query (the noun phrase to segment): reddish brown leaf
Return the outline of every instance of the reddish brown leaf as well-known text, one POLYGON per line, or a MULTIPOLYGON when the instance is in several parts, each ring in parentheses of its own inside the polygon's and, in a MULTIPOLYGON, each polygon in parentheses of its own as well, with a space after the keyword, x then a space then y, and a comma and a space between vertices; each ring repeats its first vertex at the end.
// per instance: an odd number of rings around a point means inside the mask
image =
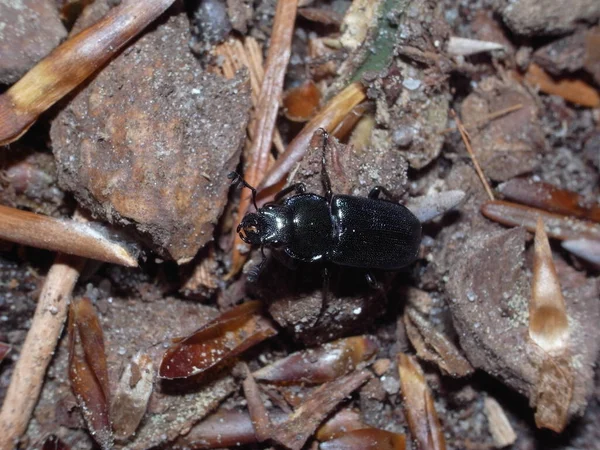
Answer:
POLYGON ((315 349, 301 351, 288 356, 255 372, 254 377, 259 380, 285 384, 295 384, 308 383, 321 384, 339 377, 353 371, 359 363, 367 360, 377 352, 377 343, 374 337, 368 336, 357 336, 338 340, 325 344, 315 349))
POLYGON ((298 9, 298 14, 307 19, 311 21, 321 23, 327 25, 332 25, 339 26, 344 18, 340 14, 333 10, 328 10, 319 8, 305 7, 298 9))
POLYGON ((11 348, 12 347, 8 344, 1 342, 0 343, 0 362, 2 362, 2 361, 6 355, 10 352, 11 348))
POLYGON ((162 360, 159 371, 159 376, 166 379, 185 378, 199 374, 227 359, 233 358, 247 349, 276 334, 276 330, 267 319, 260 314, 261 302, 254 301, 245 303, 223 314, 187 337, 179 341, 173 346, 167 350, 162 360))
POLYGON ((319 448, 322 450, 404 450, 406 447, 406 439, 404 435, 373 428, 367 428, 365 429, 355 430, 344 434, 340 437, 320 444, 319 448))
POLYGON ((600 222, 600 205, 592 202, 588 202, 581 196, 577 193, 559 188, 548 183, 538 182, 520 178, 515 178, 500 185, 498 189, 507 199, 551 212, 574 216, 585 219, 600 222))
POLYGON ((572 78, 562 78, 556 79, 547 74, 542 68, 535 64, 531 64, 528 69, 525 78, 528 82, 537 87, 543 92, 550 94, 559 96, 570 102, 583 106, 595 108, 600 105, 600 95, 597 90, 580 79, 572 78))
POLYGON ((102 330, 90 299, 83 298, 72 302, 70 309, 68 328, 69 334, 69 376, 71 387, 81 409, 89 429, 94 438, 103 449, 113 448, 113 438, 109 410, 110 395, 108 385, 108 376, 102 330))
POLYGON ((321 93, 316 85, 313 81, 309 80, 302 84, 288 90, 284 94, 283 99, 284 115, 290 120, 296 122, 305 122, 311 119, 318 109, 321 98, 321 93))
POLYGON ((496 200, 488 202, 483 205, 481 210, 484 215, 490 219, 505 225, 512 226, 522 226, 531 232, 535 232, 538 217, 541 217, 544 221, 548 235, 555 239, 566 240, 588 239, 593 240, 600 241, 600 226, 594 223, 571 218, 522 205, 509 202, 496 200))
POLYGON ((369 426, 362 422, 359 412, 351 409, 343 409, 338 412, 318 429, 315 437, 320 441, 328 441, 340 437, 348 432, 361 429, 370 428, 369 426))
POLYGON ((398 356, 398 364, 402 394, 404 401, 404 407, 413 438, 417 441, 421 450, 446 450, 446 445, 444 435, 437 414, 435 410, 431 393, 427 385, 423 372, 414 357, 399 353, 398 356))

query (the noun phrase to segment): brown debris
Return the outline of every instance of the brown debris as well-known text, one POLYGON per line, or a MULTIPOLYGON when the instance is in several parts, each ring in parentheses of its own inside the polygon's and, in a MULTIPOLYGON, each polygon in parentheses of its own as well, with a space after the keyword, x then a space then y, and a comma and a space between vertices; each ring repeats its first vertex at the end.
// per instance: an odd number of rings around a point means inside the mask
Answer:
POLYGON ((398 366, 400 378, 402 396, 404 401, 404 407, 411 433, 421 450, 446 450, 446 445, 443 430, 440 424, 434 405, 432 395, 427 384, 421 368, 414 357, 399 353, 398 356, 398 366))
POLYGON ((318 441, 328 441, 342 436, 349 432, 370 427, 362 421, 360 413, 354 409, 345 408, 336 413, 318 429, 315 436, 318 441))
POLYGON ((174 0, 153 0, 142 3, 134 0, 130 0, 111 10, 102 20, 68 40, 39 63, 7 91, 0 96, 0 145, 5 145, 16 140, 28 130, 40 114, 78 86, 101 67, 125 45, 136 36, 170 6, 174 0))
POLYGON ((551 212, 574 216, 579 218, 591 220, 600 223, 600 204, 587 201, 585 198, 575 192, 569 191, 544 182, 537 182, 522 178, 515 178, 504 183, 498 186, 498 190, 506 199, 551 212))
POLYGON ((316 131, 321 127, 331 133, 351 111, 356 106, 366 98, 362 85, 358 83, 352 83, 330 100, 303 128, 290 143, 286 150, 269 170, 261 183, 260 188, 265 189, 275 185, 282 180, 287 173, 293 168, 295 164, 303 158, 309 147, 309 143, 316 131))
POLYGON ((286 91, 283 96, 283 114, 290 120, 296 122, 305 122, 311 119, 318 110, 321 98, 321 94, 317 86, 311 79, 302 84, 286 91))
POLYGON ((51 435, 46 438, 42 446, 42 450, 70 450, 70 447, 65 443, 58 437, 54 435, 51 435))
POLYGON ((461 117, 464 123, 479 126, 469 132, 474 153, 484 173, 493 180, 503 181, 535 169, 540 163, 538 155, 545 152, 547 146, 543 130, 538 118, 539 112, 536 99, 519 84, 512 80, 502 80, 495 77, 488 77, 479 82, 476 89, 466 97, 461 106, 461 117), (481 122, 482 119, 497 113, 513 110, 489 121, 481 122), (517 105, 521 105, 519 109, 511 110, 517 105))
POLYGON ((92 224, 74 220, 57 219, 0 205, 0 238, 8 241, 30 246, 46 249, 116 264, 134 267, 138 265, 137 258, 139 251, 138 245, 101 224, 92 224))
POLYGON ((291 384, 301 384, 308 383, 321 384, 333 380, 354 370, 362 362, 367 360, 374 355, 377 349, 377 342, 375 338, 370 336, 358 336, 338 340, 333 342, 324 344, 319 347, 294 353, 253 373, 254 378, 272 383, 291 384))
POLYGON ((348 432, 338 437, 318 445, 320 450, 404 450, 406 447, 406 439, 405 435, 373 428, 365 428, 367 429, 353 430, 348 432))
POLYGON ((102 449, 110 449, 114 446, 110 410, 110 403, 111 399, 102 328, 89 298, 83 298, 73 301, 70 306, 68 326, 69 348, 69 375, 71 386, 91 434, 102 449))
POLYGON ((118 440, 124 440, 132 436, 138 427, 146 411, 147 407, 153 388, 154 369, 152 360, 148 354, 139 351, 126 366, 116 388, 111 406, 110 411, 115 437, 118 440))
POLYGON ((67 316, 68 306, 68 301, 84 263, 80 258, 59 255, 48 273, 40 294, 35 314, 12 375, 10 384, 0 411, 0 448, 13 448, 26 429, 42 388, 45 374, 52 357, 67 316))
POLYGON ((555 79, 548 75, 542 68, 535 64, 531 64, 529 67, 525 76, 526 81, 535 86, 545 93, 559 96, 570 102, 574 103, 581 106, 593 108, 600 106, 600 94, 598 90, 588 84, 581 79, 564 77, 559 79, 555 79))
POLYGON ((444 334, 434 328, 432 324, 419 312, 413 306, 408 306, 405 311, 404 320, 407 334, 411 342, 415 348, 419 357, 425 360, 433 362, 438 365, 443 372, 454 377, 462 377, 472 374, 474 370, 472 366, 461 353, 454 343, 444 334))
POLYGON ((52 122, 51 135, 61 186, 73 192, 78 202, 106 221, 134 228, 155 247, 161 256, 183 263, 194 257, 199 249, 212 239, 214 227, 227 201, 228 174, 237 164, 244 137, 250 103, 249 85, 241 73, 234 81, 205 73, 186 45, 190 37, 188 20, 184 12, 170 17, 144 35, 112 61, 83 89, 76 95, 52 122))
POLYGON ((561 240, 568 240, 587 239, 600 241, 600 226, 594 223, 583 221, 562 215, 556 214, 510 202, 496 200, 484 204, 481 208, 482 213, 488 218, 495 221, 508 226, 522 226, 532 233, 536 230, 537 219, 542 218, 545 224, 546 230, 550 237, 561 240))
POLYGON ((54 0, 24 0, 17 2, 10 0, 2 0, 0 4, 0 56, 0 84, 11 84, 15 82, 40 60, 53 50, 66 36, 66 31, 60 20, 54 0))
POLYGON ((166 379, 185 378, 197 375, 218 364, 225 360, 232 358, 277 333, 268 320, 260 314, 261 302, 251 301, 232 309, 185 338, 180 340, 165 352, 159 370, 159 376, 166 379))
POLYGON ((329 25, 340 26, 343 19, 342 15, 331 9, 318 8, 310 7, 298 8, 298 14, 306 19, 310 21, 317 22, 325 25, 329 25))
POLYGON ((537 428, 548 428, 559 434, 564 430, 569 420, 569 412, 573 398, 573 375, 570 367, 571 361, 571 357, 554 357, 548 356, 543 360, 542 364, 539 368, 539 376, 536 387, 536 405, 535 420, 537 428))
POLYGON ((498 402, 493 397, 486 396, 484 399, 484 409, 488 422, 488 426, 491 434, 494 440, 495 447, 500 448, 506 447, 515 443, 517 436, 504 411, 498 402))

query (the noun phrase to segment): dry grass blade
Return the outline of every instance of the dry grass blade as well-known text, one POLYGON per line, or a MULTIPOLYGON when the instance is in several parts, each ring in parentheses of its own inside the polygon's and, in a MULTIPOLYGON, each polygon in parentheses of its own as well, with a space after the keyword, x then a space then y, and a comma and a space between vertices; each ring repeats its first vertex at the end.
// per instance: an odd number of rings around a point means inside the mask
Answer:
POLYGON ((594 241, 600 241, 600 226, 596 224, 556 214, 514 203, 496 200, 487 203, 482 206, 481 211, 487 218, 508 226, 522 226, 531 232, 535 232, 538 218, 542 218, 546 228, 546 231, 550 237, 561 240, 569 240, 588 239, 594 241))
POLYGON ((256 379, 273 383, 292 384, 299 384, 308 383, 321 384, 355 370, 358 364, 368 359, 376 353, 377 345, 375 338, 368 336, 356 336, 325 344, 318 348, 301 351, 290 355, 257 371, 253 375, 256 379))
POLYGON ((468 153, 473 163, 475 169, 490 199, 490 200, 494 200, 494 195, 480 166, 474 153, 470 143, 470 138, 467 131, 455 111, 451 109, 451 114, 455 121, 464 143, 468 153))
POLYGON ((293 168, 296 163, 302 159, 308 148, 309 143, 313 135, 319 128, 323 128, 331 133, 353 109, 353 108, 366 99, 366 97, 363 86, 359 83, 352 83, 332 99, 329 102, 314 118, 310 120, 288 146, 286 150, 269 170, 263 179, 259 189, 265 189, 275 185, 282 180, 287 173, 293 168))
MULTIPOLYGON (((297 9, 297 0, 278 1, 276 10, 271 38, 261 90, 255 110, 255 123, 251 134, 253 138, 250 148, 246 154, 247 158, 247 169, 244 175, 246 182, 253 186, 257 186, 261 181, 268 167, 271 145, 273 139, 280 99, 282 94, 284 77, 291 53, 291 45, 297 9)), ((244 243, 234 229, 234 239, 232 259, 232 265, 228 278, 239 272, 246 258, 239 250, 244 247, 244 243)), ((250 205, 250 197, 246 195, 241 195, 238 210, 238 218, 244 217, 250 205)))
POLYGON ((116 264, 132 267, 137 267, 137 255, 139 251, 136 244, 128 241, 122 236, 102 225, 92 225, 72 220, 63 220, 24 211, 0 205, 0 239, 34 247, 46 249, 116 264))
POLYGON ((516 178, 499 185, 498 189, 503 196, 509 200, 524 204, 551 212, 574 216, 579 218, 591 220, 595 222, 600 222, 600 205, 590 202, 586 202, 584 198, 577 193, 559 188, 550 184, 542 182, 534 182, 526 179, 516 178))
POLYGON ((0 414, 0 448, 14 448, 19 438, 25 431, 40 392, 47 367, 52 357, 57 342, 67 316, 68 304, 75 283, 84 264, 82 259, 62 255, 58 255, 45 280, 31 325, 13 372, 0 414))
POLYGON ((82 298, 72 303, 70 308, 68 329, 69 337, 69 376, 71 387, 81 409, 91 434, 102 449, 110 449, 113 445, 113 438, 109 407, 110 397, 108 375, 102 329, 90 299, 82 298))
POLYGON ((0 342, 0 364, 5 357, 10 351, 12 347, 10 345, 3 342, 0 342))
POLYGON ((147 0, 143 2, 128 0, 113 9, 97 23, 69 39, 40 62, 0 97, 0 145, 5 145, 18 139, 36 121, 38 116, 78 86, 116 54, 121 48, 137 35, 168 8, 175 0, 147 0))
POLYGON ((404 450, 406 447, 406 439, 405 435, 374 428, 366 428, 364 429, 350 431, 337 438, 320 444, 318 449, 325 450, 404 450))
POLYGON ((243 383, 243 389, 247 402, 251 420, 255 431, 256 437, 259 442, 269 439, 272 430, 270 420, 265 406, 260 395, 260 391, 252 374, 249 370, 245 365, 246 377, 243 383))
POLYGON ((123 440, 128 438, 134 434, 144 415, 153 389, 154 370, 152 361, 149 355, 145 353, 138 352, 132 359, 125 369, 118 384, 111 407, 111 415, 116 439, 123 440))
POLYGON ((234 357, 251 347, 276 334, 276 330, 267 319, 262 316, 260 312, 262 306, 257 300, 243 304, 223 314, 187 337, 179 341, 165 352, 159 370, 159 376, 166 379, 185 378, 197 375, 215 366, 223 361, 234 357))
POLYGON ((542 219, 538 218, 535 236, 533 277, 532 284, 532 293, 529 306, 529 335, 532 340, 547 353, 551 355, 560 354, 568 349, 569 327, 565 304, 560 285, 552 257, 552 254, 542 219))
POLYGON ((414 357, 399 353, 398 356, 398 364, 402 394, 404 401, 404 407, 412 435, 421 450, 446 450, 446 445, 444 435, 433 403, 433 399, 426 382, 423 372, 414 357))
POLYGON ((570 78, 555 79, 546 73, 542 68, 535 64, 531 64, 528 69, 525 75, 525 79, 531 84, 538 87, 541 91, 545 93, 559 96, 570 102, 583 106, 593 108, 600 106, 600 95, 596 89, 580 79, 570 78))

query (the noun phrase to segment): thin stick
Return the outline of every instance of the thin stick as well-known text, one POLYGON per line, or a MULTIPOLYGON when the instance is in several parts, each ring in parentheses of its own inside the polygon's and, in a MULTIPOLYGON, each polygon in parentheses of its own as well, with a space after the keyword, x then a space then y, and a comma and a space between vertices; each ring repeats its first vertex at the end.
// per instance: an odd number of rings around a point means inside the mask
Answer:
POLYGON ((128 42, 136 36, 170 6, 175 0, 148 0, 144 1, 126 0, 112 10, 103 18, 95 24, 69 39, 58 47, 48 56, 41 61, 0 97, 0 146, 15 141, 30 128, 38 116, 80 84, 102 66, 128 42))
POLYGON ((122 238, 117 240, 107 227, 97 224, 91 225, 73 220, 57 219, 0 205, 0 239, 21 244, 60 252, 121 265, 133 267, 137 266, 136 244, 129 242, 122 238))
MULTIPOLYGON (((478 128, 483 125, 495 119, 520 109, 524 106, 519 103, 503 109, 494 112, 487 115, 480 120, 476 122, 463 124, 466 129, 474 128, 478 128)), ((445 134, 453 131, 457 131, 457 127, 449 127, 439 132, 439 134, 445 134)))
POLYGON ((467 150, 473 162, 476 171, 491 201, 495 199, 495 198, 491 189, 479 164, 471 146, 470 142, 470 138, 465 128, 460 119, 454 110, 450 110, 451 114, 454 119, 455 119, 457 126, 467 150))
MULTIPOLYGON (((256 186, 262 179, 268 167, 271 145, 273 138, 279 105, 279 100, 282 94, 284 77, 291 53, 291 45, 298 4, 298 0, 279 0, 277 4, 272 33, 260 95, 255 111, 256 115, 252 144, 248 152, 248 169, 243 176, 249 184, 256 186)), ((229 276, 239 272, 246 258, 240 253, 239 248, 244 245, 236 232, 235 232, 232 259, 232 268, 229 276)), ((246 213, 250 205, 250 197, 241 195, 238 213, 240 219, 246 213)))
POLYGON ((25 432, 42 387, 47 367, 53 355, 57 342, 66 320, 70 296, 84 264, 85 259, 59 254, 49 272, 43 285, 31 326, 24 343, 14 370, 0 414, 0 449, 11 449, 16 447, 21 436, 25 432))

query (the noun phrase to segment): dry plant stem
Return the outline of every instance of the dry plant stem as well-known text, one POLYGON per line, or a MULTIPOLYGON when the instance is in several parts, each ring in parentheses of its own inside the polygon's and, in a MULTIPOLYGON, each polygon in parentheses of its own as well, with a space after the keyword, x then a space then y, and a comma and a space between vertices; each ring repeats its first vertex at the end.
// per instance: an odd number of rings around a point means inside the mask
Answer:
POLYGON ((18 139, 34 123, 38 116, 79 85, 108 61, 128 42, 137 35, 168 8, 175 0, 148 0, 141 2, 137 0, 128 0, 113 9, 100 21, 66 41, 35 66, 5 93, 0 98, 0 145, 5 145, 18 139))
MULTIPOLYGON (((297 9, 298 0, 280 0, 277 4, 270 45, 266 63, 266 67, 259 97, 255 110, 255 123, 251 135, 253 139, 251 146, 247 154, 248 169, 244 173, 245 180, 254 187, 260 183, 268 167, 271 145, 273 139, 279 104, 283 89, 283 81, 291 53, 291 45, 297 9)), ((232 266, 228 278, 240 271, 246 258, 239 250, 245 245, 233 228, 234 237, 232 260, 232 266)), ((251 196, 241 195, 238 211, 238 218, 243 217, 249 208, 251 200, 251 196)))
POLYGON ((491 201, 495 199, 492 191, 479 164, 471 146, 470 142, 470 138, 465 128, 460 119, 454 110, 451 110, 451 114, 455 121, 464 143, 467 150, 473 162, 476 171, 491 201))
POLYGON ((600 242, 600 226, 591 222, 584 221, 561 215, 552 213, 518 204, 504 201, 495 200, 487 203, 482 206, 482 213, 490 219, 505 225, 512 226, 522 226, 531 232, 535 232, 536 228, 537 218, 541 217, 545 224, 546 231, 550 237, 561 240, 575 240, 584 239, 600 242))
MULTIPOLYGON (((463 124, 465 129, 476 128, 480 127, 486 124, 491 121, 515 111, 520 109, 524 106, 519 103, 503 109, 494 112, 487 115, 480 120, 474 123, 467 123, 463 124)), ((440 134, 444 134, 455 131, 459 128, 456 127, 451 127, 443 130, 438 133, 440 134)))
POLYGON ((261 398, 259 389, 253 376, 247 366, 245 366, 246 373, 246 377, 243 383, 244 394, 246 398, 251 420, 254 428, 256 437, 259 442, 262 442, 270 437, 271 429, 271 423, 267 411, 261 398))
POLYGON ((310 140, 317 129, 324 128, 329 132, 333 131, 353 108, 366 99, 366 97, 363 86, 359 83, 352 83, 343 90, 330 101, 314 118, 309 121, 295 138, 290 143, 286 151, 269 170, 260 185, 259 189, 265 189, 275 185, 284 178, 284 177, 303 156, 307 151, 310 140))
POLYGON ((69 299, 85 260, 81 258, 59 254, 48 273, 41 292, 31 326, 24 343, 14 370, 0 414, 0 449, 10 449, 16 447, 17 441, 26 429, 40 392, 47 367, 52 357, 67 316, 69 299))
POLYGON ((116 264, 133 267, 138 265, 136 258, 123 241, 114 240, 106 228, 99 226, 94 228, 87 224, 72 220, 61 220, 0 205, 0 239, 21 244, 65 253, 116 264))

